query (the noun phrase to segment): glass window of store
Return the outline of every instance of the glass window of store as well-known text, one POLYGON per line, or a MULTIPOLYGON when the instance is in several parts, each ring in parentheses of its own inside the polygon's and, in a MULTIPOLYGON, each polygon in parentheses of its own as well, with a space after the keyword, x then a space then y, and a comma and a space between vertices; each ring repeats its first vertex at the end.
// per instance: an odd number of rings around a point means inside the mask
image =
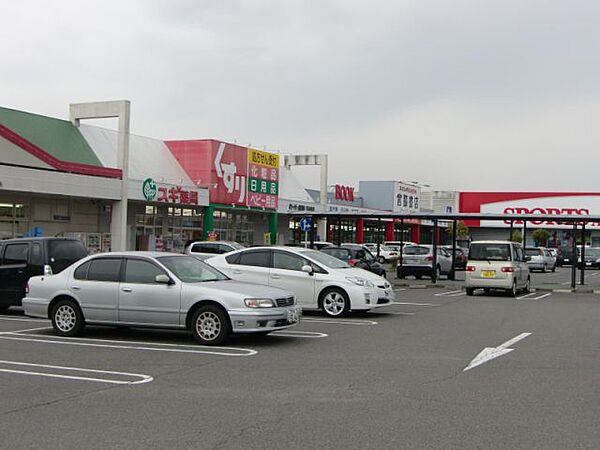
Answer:
POLYGON ((228 211, 214 211, 214 230, 217 234, 217 239, 233 241, 246 245, 252 245, 254 242, 254 221, 251 214, 228 211))
POLYGON ((26 204, 8 203, 0 203, 0 239, 23 237, 27 231, 28 223, 28 213, 29 209, 26 204))
POLYGON ((379 234, 378 231, 377 221, 370 221, 364 220, 364 242, 369 243, 374 243, 378 242, 378 238, 382 243, 385 239, 385 223, 381 222, 379 228, 379 234))
POLYGON ((202 240, 202 214, 200 209, 145 205, 143 214, 136 214, 136 250, 148 250, 182 252, 187 242, 193 240, 202 240))
POLYGON ((356 242, 356 223, 354 219, 342 219, 339 223, 337 219, 329 219, 328 232, 327 240, 331 242, 338 242, 338 236, 341 236, 341 243, 352 243, 356 242), (341 227, 341 231, 337 231, 340 229, 341 227))

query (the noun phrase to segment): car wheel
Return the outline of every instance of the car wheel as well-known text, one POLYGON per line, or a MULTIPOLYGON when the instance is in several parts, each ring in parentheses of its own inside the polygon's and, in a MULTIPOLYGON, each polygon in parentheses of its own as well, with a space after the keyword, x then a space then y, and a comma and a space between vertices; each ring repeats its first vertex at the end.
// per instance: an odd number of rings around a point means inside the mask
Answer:
POLYGON ((193 315, 191 323, 191 330, 195 340, 204 345, 219 345, 225 341, 231 332, 231 326, 228 316, 221 308, 211 305, 207 305, 199 308, 193 315))
POLYGON ((556 266, 557 265, 553 266, 552 271, 554 274, 556 271, 556 266))
POLYGON ((11 306, 0 306, 0 314, 3 313, 7 312, 10 307, 11 306))
POLYGON ((526 294, 530 293, 531 287, 531 281, 530 277, 528 277, 526 283, 524 290, 525 295, 526 294))
POLYGON ((517 285, 516 281, 517 280, 513 281, 512 288, 508 291, 511 297, 516 297, 518 292, 517 289, 517 285))
POLYGON ((347 294, 342 290, 333 288, 325 291, 322 297, 321 306, 325 314, 326 315, 332 317, 342 317, 347 315, 350 310, 350 303, 347 294))
POLYGON ((473 296, 474 292, 474 288, 466 288, 466 292, 467 296, 473 296))
POLYGON ((72 337, 81 334, 85 326, 85 323, 83 315, 77 303, 71 299, 65 299, 57 302, 53 307, 51 315, 52 325, 55 331, 61 336, 72 337))

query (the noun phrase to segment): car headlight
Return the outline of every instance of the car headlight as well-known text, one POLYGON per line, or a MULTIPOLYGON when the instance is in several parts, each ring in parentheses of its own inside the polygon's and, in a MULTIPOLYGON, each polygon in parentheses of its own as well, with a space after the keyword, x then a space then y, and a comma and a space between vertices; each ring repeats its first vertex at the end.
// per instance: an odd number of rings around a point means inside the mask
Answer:
POLYGON ((275 305, 272 299, 262 298, 246 298, 248 299, 244 299, 244 302, 247 307, 252 308, 271 308, 275 306, 275 305))
POLYGON ((357 285, 365 287, 374 287, 374 284, 370 281, 362 278, 356 277, 346 277, 347 280, 357 285))

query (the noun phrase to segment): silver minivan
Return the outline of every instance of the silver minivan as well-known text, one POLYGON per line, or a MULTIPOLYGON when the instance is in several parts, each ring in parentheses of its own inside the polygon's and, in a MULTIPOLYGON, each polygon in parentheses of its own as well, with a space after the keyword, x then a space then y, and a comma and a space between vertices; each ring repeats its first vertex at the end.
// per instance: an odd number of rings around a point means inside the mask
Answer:
POLYGON ((519 243, 507 241, 473 241, 470 246, 466 272, 466 280, 465 285, 467 295, 473 295, 475 289, 482 288, 486 293, 493 289, 505 290, 515 297, 520 290, 530 292, 530 276, 522 245, 519 243))

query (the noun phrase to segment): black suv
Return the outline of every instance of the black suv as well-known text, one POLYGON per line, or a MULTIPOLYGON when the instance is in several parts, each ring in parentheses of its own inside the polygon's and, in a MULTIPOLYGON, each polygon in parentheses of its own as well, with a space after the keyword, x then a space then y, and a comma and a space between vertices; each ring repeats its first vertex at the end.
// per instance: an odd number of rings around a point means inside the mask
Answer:
POLYGON ((0 311, 6 310, 10 306, 15 305, 19 306, 25 294, 26 285, 30 277, 40 275, 49 275, 58 273, 88 254, 81 241, 75 239, 51 237, 47 238, 26 238, 12 239, 0 241, 0 311))

